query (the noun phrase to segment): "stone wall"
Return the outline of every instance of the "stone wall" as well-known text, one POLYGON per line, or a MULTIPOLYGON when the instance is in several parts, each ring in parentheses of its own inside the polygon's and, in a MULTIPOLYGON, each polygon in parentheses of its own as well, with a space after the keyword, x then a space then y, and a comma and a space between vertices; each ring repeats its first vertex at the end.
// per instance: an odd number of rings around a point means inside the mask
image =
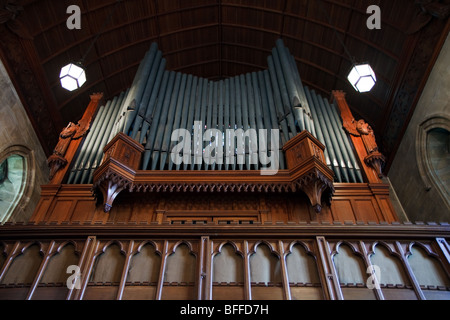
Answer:
MULTIPOLYGON (((450 125, 450 41, 448 36, 428 80, 395 158, 388 174, 394 188, 410 221, 423 221, 450 222, 450 215, 449 198, 431 181, 426 181, 429 174, 427 168, 433 166, 433 161, 427 161, 426 148, 421 147, 427 143, 427 138, 421 136, 421 132, 425 132, 424 124, 434 124, 447 127, 447 131, 450 125)), ((449 144, 446 149, 440 151, 444 157, 438 174, 445 185, 449 188, 448 181, 444 176, 449 174, 449 144)))
MULTIPOLYGON (((0 60, 0 163, 13 154, 17 154, 23 157, 26 161, 26 177, 24 181, 24 186, 23 195, 16 207, 7 221, 20 222, 28 221, 32 214, 40 198, 40 186, 48 183, 48 168, 46 162, 46 156, 42 148, 35 132, 29 120, 25 110, 4 66, 0 60)), ((0 212, 0 223, 5 213, 6 212, 0 212)))

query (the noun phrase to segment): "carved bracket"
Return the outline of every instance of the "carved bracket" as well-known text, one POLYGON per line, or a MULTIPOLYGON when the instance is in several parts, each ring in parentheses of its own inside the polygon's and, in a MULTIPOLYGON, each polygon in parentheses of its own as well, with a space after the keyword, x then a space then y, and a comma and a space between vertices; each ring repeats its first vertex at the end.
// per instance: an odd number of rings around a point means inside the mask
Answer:
POLYGON ((325 146, 307 131, 304 131, 289 141, 283 148, 285 152, 288 167, 296 185, 307 195, 313 207, 317 213, 320 213, 323 206, 322 202, 322 198, 326 198, 326 203, 330 205, 332 195, 334 194, 333 179, 334 173, 327 167, 324 154, 325 146))
POLYGON ((376 151, 371 153, 367 156, 364 159, 365 163, 369 166, 373 168, 377 173, 380 180, 383 176, 383 174, 382 169, 385 162, 385 158, 381 153, 376 151))
POLYGON ((104 155, 101 166, 94 172, 94 189, 98 187, 103 195, 104 207, 104 212, 109 212, 115 199, 119 193, 131 185, 132 178, 139 167, 141 159, 141 155, 144 150, 144 147, 123 133, 119 133, 116 137, 111 140, 104 148, 104 155))
POLYGON ((65 158, 55 154, 54 154, 50 156, 47 161, 48 166, 50 169, 50 173, 49 178, 51 181, 56 173, 57 172, 66 166, 68 162, 65 158))

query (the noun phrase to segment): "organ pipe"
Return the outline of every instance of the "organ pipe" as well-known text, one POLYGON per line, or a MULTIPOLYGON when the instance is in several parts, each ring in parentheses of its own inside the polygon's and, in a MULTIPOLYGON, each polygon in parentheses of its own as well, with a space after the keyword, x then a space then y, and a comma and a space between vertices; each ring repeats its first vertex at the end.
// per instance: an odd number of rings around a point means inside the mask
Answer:
POLYGON ((102 160, 102 149, 120 130, 145 146, 141 167, 142 170, 249 170, 262 168, 258 158, 258 152, 269 154, 275 144, 269 130, 280 130, 279 141, 280 170, 286 168, 282 146, 301 131, 306 130, 319 139, 326 147, 324 152, 327 165, 332 169, 338 182, 363 182, 362 174, 348 138, 342 128, 342 122, 335 106, 309 88, 303 86, 295 60, 280 39, 267 60, 268 69, 240 75, 215 82, 199 77, 166 70, 166 60, 154 42, 140 64, 130 88, 101 107, 93 123, 91 130, 81 148, 68 177, 69 183, 86 183, 91 181, 92 173, 102 160), (184 163, 175 165, 170 155, 172 148, 181 141, 172 141, 172 132, 177 129, 184 129, 182 141, 191 141, 191 146, 182 149, 184 163), (223 148, 224 154, 223 163, 209 163, 203 150, 213 143, 221 143, 215 152, 223 148), (203 136, 208 129, 214 129, 209 136, 203 136), (230 155, 224 152, 232 147, 231 142, 234 146, 230 155), (259 134, 259 130, 267 130, 266 134, 259 134), (253 129, 257 136, 249 134, 253 129))

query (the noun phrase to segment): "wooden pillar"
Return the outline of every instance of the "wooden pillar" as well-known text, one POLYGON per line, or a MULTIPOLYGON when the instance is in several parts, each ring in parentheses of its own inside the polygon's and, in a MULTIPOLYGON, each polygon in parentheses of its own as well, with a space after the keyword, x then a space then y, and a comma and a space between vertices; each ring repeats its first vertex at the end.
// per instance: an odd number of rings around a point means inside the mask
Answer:
POLYGON ((316 236, 316 242, 318 249, 320 259, 320 266, 319 271, 324 282, 325 287, 323 288, 325 293, 326 299, 333 300, 344 300, 342 292, 332 259, 330 249, 325 237, 321 236, 316 236))
POLYGON ((345 93, 342 91, 333 91, 332 95, 340 111, 343 122, 343 126, 349 135, 353 144, 358 159, 364 175, 368 183, 381 183, 380 174, 381 176, 381 163, 384 158, 379 152, 368 152, 367 148, 363 140, 363 136, 357 129, 357 122, 354 118, 345 98, 345 93))
POLYGON ((130 266, 131 262, 132 257, 133 259, 134 249, 135 245, 134 240, 130 240, 128 246, 127 254, 122 273, 121 278, 117 295, 116 300, 122 300, 123 295, 125 287, 126 281, 130 266))
POLYGON ((78 280, 81 282, 81 288, 79 289, 74 288, 70 289, 67 296, 67 300, 82 300, 87 286, 92 269, 94 260, 94 255, 97 250, 100 243, 97 240, 95 236, 89 236, 86 241, 84 247, 78 266, 81 272, 81 279, 78 280))
POLYGON ((79 120, 77 124, 70 123, 60 134, 59 141, 52 154, 47 161, 50 168, 50 184, 61 184, 63 181, 70 167, 70 165, 77 152, 79 147, 83 140, 82 138, 88 133, 93 118, 103 97, 103 93, 95 93, 90 96, 91 100, 81 120, 79 120))
POLYGON ((44 273, 50 259, 53 253, 55 248, 55 244, 56 244, 54 240, 53 239, 47 247, 45 251, 46 252, 43 258, 40 266, 26 298, 26 300, 31 300, 40 281, 44 273))

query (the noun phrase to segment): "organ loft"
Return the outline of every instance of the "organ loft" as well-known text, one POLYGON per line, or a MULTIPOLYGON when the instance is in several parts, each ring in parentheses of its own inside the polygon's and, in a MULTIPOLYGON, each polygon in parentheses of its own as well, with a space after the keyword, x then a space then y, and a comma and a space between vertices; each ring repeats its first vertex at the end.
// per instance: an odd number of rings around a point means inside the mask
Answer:
MULTIPOLYGON (((387 160, 377 133, 367 120, 354 113, 346 91, 335 89, 327 96, 305 83, 294 56, 283 39, 277 38, 266 56, 266 69, 214 80, 169 69, 165 55, 156 41, 148 46, 127 89, 107 98, 103 92, 91 91, 81 118, 71 120, 59 133, 47 157, 49 180, 40 186, 40 194, 30 217, 24 222, 5 221, 0 226, 0 299, 71 300, 387 300, 450 300, 450 227, 445 221, 411 223, 396 207, 391 186, 382 172, 387 160)), ((13 166, 8 162, 2 168, 4 177, 13 166)))

